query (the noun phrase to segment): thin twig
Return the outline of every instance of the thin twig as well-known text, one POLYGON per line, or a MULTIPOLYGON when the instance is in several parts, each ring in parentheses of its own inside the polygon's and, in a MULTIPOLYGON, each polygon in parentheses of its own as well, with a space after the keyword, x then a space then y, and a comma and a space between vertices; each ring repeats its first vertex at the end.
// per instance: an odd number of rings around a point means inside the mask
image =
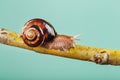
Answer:
POLYGON ((70 58, 82 60, 90 61, 100 64, 106 64, 119 65, 120 63, 120 50, 111 50, 103 48, 88 47, 88 46, 75 45, 75 47, 70 49, 67 51, 63 51, 51 49, 47 49, 39 46, 37 47, 30 47, 25 44, 21 38, 21 35, 12 31, 4 29, 5 28, 0 28, 0 43, 6 44, 7 45, 14 46, 30 50, 40 53, 49 54, 58 56, 70 58))

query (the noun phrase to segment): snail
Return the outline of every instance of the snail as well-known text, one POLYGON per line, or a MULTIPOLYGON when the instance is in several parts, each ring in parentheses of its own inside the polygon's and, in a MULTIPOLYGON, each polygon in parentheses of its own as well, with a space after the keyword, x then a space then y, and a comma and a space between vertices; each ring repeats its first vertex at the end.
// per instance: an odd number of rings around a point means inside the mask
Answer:
POLYGON ((67 49, 74 47, 75 45, 75 41, 74 43, 75 39, 75 36, 62 35, 58 34, 57 33, 54 28, 50 23, 43 19, 35 18, 36 19, 32 19, 25 23, 25 24, 22 30, 22 38, 25 44, 26 44, 31 47, 35 47, 39 46, 50 49, 61 50, 69 50, 67 49))

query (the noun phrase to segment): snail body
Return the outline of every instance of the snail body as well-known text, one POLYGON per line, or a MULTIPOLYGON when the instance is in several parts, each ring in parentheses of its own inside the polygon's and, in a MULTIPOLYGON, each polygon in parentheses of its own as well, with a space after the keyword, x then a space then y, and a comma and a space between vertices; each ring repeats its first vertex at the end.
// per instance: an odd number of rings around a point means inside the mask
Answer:
POLYGON ((63 35, 57 34, 59 35, 55 35, 57 36, 52 40, 48 42, 44 45, 43 46, 43 47, 51 49, 61 50, 62 51, 66 51, 70 48, 73 48, 75 45, 75 41, 74 43, 75 38, 72 36, 63 35))
POLYGON ((22 38, 24 42, 24 43, 31 47, 35 47, 39 46, 50 49, 62 50, 66 50, 72 47, 74 47, 75 44, 74 41, 75 40, 73 36, 62 35, 58 34, 57 33, 52 25, 48 22, 42 19, 32 19, 30 20, 26 23, 25 24, 22 30, 22 38))

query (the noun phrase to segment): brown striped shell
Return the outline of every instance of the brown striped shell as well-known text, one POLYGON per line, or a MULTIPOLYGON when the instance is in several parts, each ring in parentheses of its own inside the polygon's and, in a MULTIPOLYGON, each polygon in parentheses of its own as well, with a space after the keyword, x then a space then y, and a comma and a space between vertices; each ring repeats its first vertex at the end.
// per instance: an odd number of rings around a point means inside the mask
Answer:
POLYGON ((40 45, 40 46, 46 43, 47 42, 52 40, 57 34, 55 31, 55 30, 51 24, 46 21, 42 19, 33 19, 29 21, 24 25, 22 32, 22 38, 24 42, 28 45, 32 47, 35 47, 40 45))

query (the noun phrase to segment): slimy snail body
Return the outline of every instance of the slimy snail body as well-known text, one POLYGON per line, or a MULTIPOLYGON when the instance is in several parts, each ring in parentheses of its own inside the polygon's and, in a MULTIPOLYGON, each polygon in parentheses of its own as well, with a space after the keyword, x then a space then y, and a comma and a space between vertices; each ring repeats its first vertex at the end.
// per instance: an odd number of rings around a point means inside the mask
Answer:
POLYGON ((37 19, 32 19, 30 20, 26 23, 25 24, 22 30, 22 38, 24 42, 25 43, 29 46, 31 47, 35 47, 39 46, 50 49, 63 50, 68 50, 70 48, 74 47, 75 45, 74 39, 75 40, 74 36, 63 35, 57 34, 57 33, 52 25, 48 22, 42 19, 35 18, 37 19))

